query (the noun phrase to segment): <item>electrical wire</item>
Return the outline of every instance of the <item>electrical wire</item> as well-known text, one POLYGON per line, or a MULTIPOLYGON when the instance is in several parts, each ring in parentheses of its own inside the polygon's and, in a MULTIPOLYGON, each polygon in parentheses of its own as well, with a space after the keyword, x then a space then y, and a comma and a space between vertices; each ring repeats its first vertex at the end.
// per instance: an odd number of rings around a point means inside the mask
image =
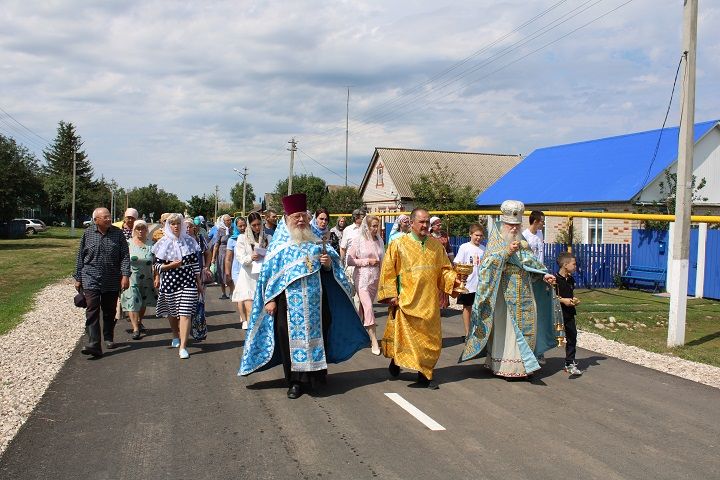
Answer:
MULTIPOLYGON (((568 0, 561 0, 542 12, 527 20, 517 27, 492 42, 477 50, 467 57, 434 75, 429 79, 414 86, 397 98, 387 100, 379 105, 373 108, 374 112, 371 117, 379 114, 377 110, 382 110, 386 105, 401 102, 404 97, 412 96, 411 93, 421 90, 425 86, 440 78, 465 64, 474 58, 487 51, 492 47, 536 21, 567 1, 568 0)), ((330 133, 335 133, 341 129, 345 129, 343 124, 338 126, 322 131, 316 133, 316 135, 326 135, 330 133)), ((368 119, 363 120, 353 117, 352 121, 363 123, 369 123, 368 119)), ((569 14, 586 4, 593 0, 589 0, 584 4, 579 6, 569 12, 569 14)))
MULTIPOLYGON (((463 79, 472 73, 499 60, 529 43, 551 32, 557 28, 593 7, 602 2, 604 0, 588 0, 580 5, 536 30, 525 37, 500 50, 478 64, 455 75, 443 81, 440 85, 432 87, 428 90, 411 98, 407 99, 399 104, 396 108, 401 108, 423 99, 444 88, 463 79), (584 9, 587 4, 593 3, 584 9)), ((390 111, 385 113, 377 112, 362 121, 365 123, 381 120, 394 114, 396 112, 390 111)))
POLYGON ((51 141, 43 137, 24 125, 18 120, 13 116, 1 107, 0 106, 0 111, 1 111, 22 127, 28 132, 34 135, 40 139, 47 143, 52 143, 51 141))
MULTIPOLYGON (((687 54, 683 53, 680 58, 676 71, 675 77, 674 79, 670 97, 661 129, 660 129, 655 149, 644 179, 640 186, 641 190, 645 187, 648 180, 659 150, 661 141, 671 107, 681 66, 687 54)), ((681 119, 682 117, 682 111, 681 113, 681 119)))

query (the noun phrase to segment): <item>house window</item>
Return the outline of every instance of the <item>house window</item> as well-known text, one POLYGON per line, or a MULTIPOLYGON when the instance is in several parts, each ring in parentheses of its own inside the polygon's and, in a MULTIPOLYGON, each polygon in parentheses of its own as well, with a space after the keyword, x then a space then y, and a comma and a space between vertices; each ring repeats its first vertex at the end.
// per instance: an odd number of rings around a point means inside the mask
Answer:
MULTIPOLYGON (((603 244, 603 218, 586 218, 585 221, 586 228, 585 229, 585 243, 594 244, 603 244)), ((590 212, 601 212, 604 210, 583 210, 590 212)))
POLYGON ((383 175, 384 166, 382 164, 378 164, 378 165, 376 169, 376 186, 384 186, 383 175))

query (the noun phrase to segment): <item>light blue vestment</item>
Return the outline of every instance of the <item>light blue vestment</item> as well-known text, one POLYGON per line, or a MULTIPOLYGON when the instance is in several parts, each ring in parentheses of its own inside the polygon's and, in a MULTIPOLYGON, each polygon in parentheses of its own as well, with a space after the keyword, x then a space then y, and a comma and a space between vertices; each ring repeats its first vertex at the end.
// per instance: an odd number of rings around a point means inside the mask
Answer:
POLYGON ((500 224, 492 231, 478 274, 478 286, 472 310, 470 331, 463 351, 459 360, 461 362, 488 355, 488 342, 496 321, 507 321, 507 327, 514 330, 525 373, 530 373, 541 368, 535 358, 556 345, 554 324, 561 321, 561 312, 558 301, 551 287, 541 280, 547 269, 533 256, 529 249, 524 248, 512 255, 507 254, 507 245, 500 232, 500 224), (495 311, 499 293, 501 293, 506 307, 506 314, 499 319, 495 311))
POLYGON ((315 371, 327 368, 327 363, 337 363, 347 360, 357 351, 369 345, 369 338, 351 300, 351 288, 340 263, 339 256, 328 242, 326 249, 332 260, 332 275, 322 275, 319 258, 322 253, 322 245, 314 242, 292 243, 284 218, 279 223, 268 249, 258 280, 244 348, 238 374, 243 376, 281 364, 280 349, 276 347, 275 321, 265 310, 264 305, 283 293, 287 297, 288 331, 292 371, 315 371), (327 295, 331 321, 327 339, 323 339, 322 324, 322 291, 327 295))

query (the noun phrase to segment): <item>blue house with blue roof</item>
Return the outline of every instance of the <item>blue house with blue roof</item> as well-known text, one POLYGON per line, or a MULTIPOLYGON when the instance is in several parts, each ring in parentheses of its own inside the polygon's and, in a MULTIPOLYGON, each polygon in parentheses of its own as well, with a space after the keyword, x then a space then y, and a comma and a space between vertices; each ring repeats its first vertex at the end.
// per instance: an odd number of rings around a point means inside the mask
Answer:
MULTIPOLYGON (((542 148, 534 151, 475 199, 480 208, 495 208, 508 198, 522 200, 528 210, 562 210, 608 212, 635 212, 638 206, 662 200, 659 184, 665 181, 664 170, 676 173, 679 127, 674 127, 542 148)), ((699 180, 704 178, 707 183, 700 193, 708 200, 695 203, 694 213, 720 215, 720 119, 695 124, 694 132, 695 146, 692 172, 699 180)), ((635 222, 629 220, 587 219, 577 218, 573 226, 582 243, 630 243, 632 228, 637 228, 635 222)), ((549 216, 546 220, 545 242, 554 242, 556 233, 564 226, 565 219, 549 216)))

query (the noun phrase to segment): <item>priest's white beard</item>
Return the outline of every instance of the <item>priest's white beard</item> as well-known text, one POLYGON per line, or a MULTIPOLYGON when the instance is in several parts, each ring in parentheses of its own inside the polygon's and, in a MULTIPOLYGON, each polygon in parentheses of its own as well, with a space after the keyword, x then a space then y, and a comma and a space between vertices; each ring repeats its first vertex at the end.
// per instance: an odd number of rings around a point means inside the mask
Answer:
POLYGON ((514 234, 511 232, 504 229, 503 228, 502 234, 503 240, 508 244, 512 243, 513 241, 517 241, 519 242, 524 240, 522 233, 518 232, 514 234))
POLYGON ((312 242, 320 242, 320 238, 315 235, 309 226, 303 228, 299 228, 289 224, 287 225, 291 240, 295 243, 312 242))

